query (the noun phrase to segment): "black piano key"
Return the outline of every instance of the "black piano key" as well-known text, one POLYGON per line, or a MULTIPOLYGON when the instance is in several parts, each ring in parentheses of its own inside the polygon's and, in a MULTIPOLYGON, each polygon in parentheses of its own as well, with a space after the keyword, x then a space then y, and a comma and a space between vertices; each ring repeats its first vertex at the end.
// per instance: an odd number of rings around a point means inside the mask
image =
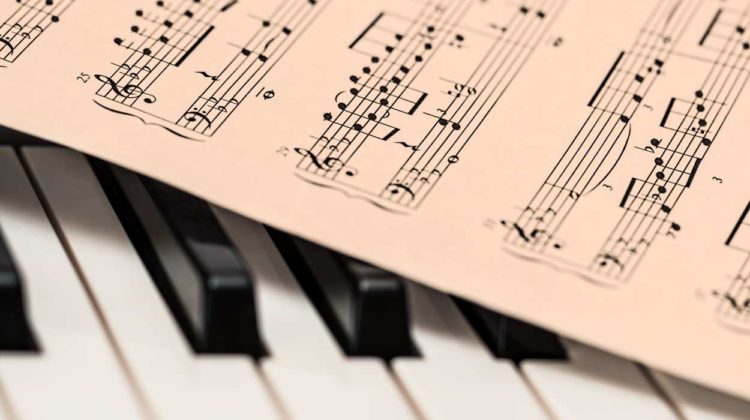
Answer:
POLYGON ((21 276, 16 268, 2 235, 0 233, 0 351, 37 351, 38 347, 26 315, 21 276))
POLYGON ((54 146, 54 144, 33 136, 20 132, 4 126, 0 125, 0 146, 44 146, 49 147, 54 146))
POLYGON ((395 357, 416 355, 416 349, 411 339, 409 315, 405 285, 399 277, 380 269, 309 242, 269 228, 269 234, 307 295, 311 300, 346 354, 353 356, 373 356, 388 359, 395 357))
POLYGON ((122 223, 170 309, 196 352, 207 353, 248 354, 258 358, 266 354, 260 337, 253 279, 242 263, 238 253, 217 220, 210 207, 205 201, 156 181, 92 159, 92 165, 122 223), (174 241, 164 240, 165 234, 158 232, 166 232, 174 241))
POLYGON ((473 303, 461 299, 455 298, 457 305, 478 334, 496 357, 518 361, 530 359, 541 359, 562 360, 567 359, 567 353, 558 336, 551 332, 519 320, 495 312, 473 303))

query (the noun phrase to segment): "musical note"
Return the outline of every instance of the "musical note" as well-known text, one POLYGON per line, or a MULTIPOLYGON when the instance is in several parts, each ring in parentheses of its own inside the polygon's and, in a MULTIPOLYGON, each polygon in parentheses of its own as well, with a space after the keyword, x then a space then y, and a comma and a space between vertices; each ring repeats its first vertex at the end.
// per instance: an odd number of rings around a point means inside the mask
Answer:
POLYGON ((267 90, 262 95, 264 100, 269 100, 275 97, 276 95, 275 91, 271 90, 267 90))

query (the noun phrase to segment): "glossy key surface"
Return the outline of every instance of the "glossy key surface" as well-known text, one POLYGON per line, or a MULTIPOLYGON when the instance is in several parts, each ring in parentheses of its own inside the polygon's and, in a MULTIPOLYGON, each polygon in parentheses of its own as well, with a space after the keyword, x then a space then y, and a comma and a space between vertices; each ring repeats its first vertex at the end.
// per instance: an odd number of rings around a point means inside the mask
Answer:
POLYGON ((196 351, 208 353, 241 353, 259 356, 265 354, 258 329, 253 279, 240 260, 235 250, 205 201, 158 182, 100 162, 94 162, 94 167, 122 223, 180 325, 196 351))
POLYGON ((407 301, 403 280, 397 276, 362 262, 350 258, 307 241, 270 229, 271 236, 287 263, 309 297, 313 302, 347 354, 357 356, 376 356, 384 358, 413 355, 415 351, 410 335, 407 301))
POLYGON ((36 341, 28 320, 21 276, 14 263, 2 233, 0 233, 0 351, 37 351, 36 341))
POLYGON ((460 299, 455 299, 458 306, 487 346, 496 357, 518 361, 528 359, 549 359, 562 360, 567 358, 566 351, 556 334, 525 322, 490 310, 476 304, 460 299))

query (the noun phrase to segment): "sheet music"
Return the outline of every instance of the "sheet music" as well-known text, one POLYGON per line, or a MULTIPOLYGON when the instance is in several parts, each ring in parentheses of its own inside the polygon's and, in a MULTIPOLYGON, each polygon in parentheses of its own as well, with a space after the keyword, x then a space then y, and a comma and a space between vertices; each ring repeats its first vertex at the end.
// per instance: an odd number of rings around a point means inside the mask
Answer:
POLYGON ((266 17, 248 14, 241 28, 235 28, 233 35, 245 35, 245 39, 230 40, 225 51, 215 51, 211 60, 205 60, 203 70, 184 70, 186 61, 210 36, 222 14, 231 13, 238 4, 238 0, 203 0, 192 5, 160 2, 135 12, 136 19, 125 37, 114 37, 114 44, 124 49, 123 59, 111 64, 115 67, 107 74, 94 74, 99 85, 94 102, 103 109, 116 114, 132 117, 146 124, 160 127, 186 140, 204 141, 213 136, 244 102, 251 96, 272 100, 276 93, 262 84, 265 77, 315 18, 318 10, 324 7, 316 1, 280 1, 266 17), (172 89, 161 88, 160 79, 176 78, 179 71, 181 77, 200 75, 205 79, 189 83, 206 86, 199 94, 184 98, 184 107, 177 112, 161 106, 160 96, 166 96, 173 102, 177 101, 174 85, 163 84, 172 89))
MULTIPOLYGON (((351 3, 341 0, 130 0, 113 3, 78 0, 17 60, 0 72, 0 123, 103 157, 176 185, 236 211, 448 291, 654 367, 750 399, 750 359, 750 182, 743 162, 750 151, 747 135, 750 17, 748 0, 643 0, 639 2, 570 0, 365 0, 351 3)), ((7 1, 0 10, 10 16, 18 5, 7 1)))
POLYGON ((750 220, 749 216, 750 210, 750 201, 734 226, 725 243, 728 248, 738 251, 742 257, 742 262, 734 275, 723 284, 711 291, 712 296, 718 301, 714 303, 716 320, 728 328, 747 335, 750 331, 750 320, 748 316, 750 312, 750 236, 750 220))
POLYGON ((323 114, 323 130, 308 147, 296 147, 294 151, 302 156, 296 166, 296 175, 309 184, 326 189, 334 189, 388 211, 402 214, 418 209, 451 166, 459 162, 461 153, 538 46, 563 2, 550 0, 535 7, 508 5, 491 21, 482 23, 474 14, 481 9, 472 3, 426 5, 419 13, 408 18, 381 12, 349 46, 350 50, 370 58, 370 64, 355 72, 334 97, 337 109, 323 114), (436 65, 432 59, 441 55, 462 60, 461 67, 440 66, 431 92, 420 90, 426 72, 436 65), (401 121, 411 129, 402 133, 401 121), (367 176, 358 177, 360 170, 367 171, 367 176), (396 48, 389 44, 398 41, 396 48))
POLYGON ((0 31, 0 69, 6 68, 20 58, 27 49, 31 47, 42 34, 56 24, 60 23, 61 18, 68 8, 72 6, 75 0, 20 0, 14 1, 6 0, 4 5, 0 6, 0 17, 4 18, 0 31))

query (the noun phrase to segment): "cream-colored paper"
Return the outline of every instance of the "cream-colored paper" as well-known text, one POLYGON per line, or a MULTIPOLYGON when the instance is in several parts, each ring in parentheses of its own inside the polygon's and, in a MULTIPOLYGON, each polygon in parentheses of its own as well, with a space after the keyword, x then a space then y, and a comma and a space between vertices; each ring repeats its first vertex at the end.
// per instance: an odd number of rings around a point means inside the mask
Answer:
MULTIPOLYGON (((46 25, 16 60, 8 60, 9 43, 37 24, 8 22, 2 29, 14 37, 1 45, 0 122, 147 173, 234 210, 422 281, 649 365, 740 396, 750 397, 750 284, 750 215, 750 179, 746 174, 750 102, 745 91, 750 53, 748 2, 739 0, 527 0, 520 2, 485 0, 316 0, 168 0, 71 0, 53 25, 46 25)), ((0 12, 8 17, 21 5, 6 0, 0 12)), ((43 1, 26 0, 44 11, 43 1)))

